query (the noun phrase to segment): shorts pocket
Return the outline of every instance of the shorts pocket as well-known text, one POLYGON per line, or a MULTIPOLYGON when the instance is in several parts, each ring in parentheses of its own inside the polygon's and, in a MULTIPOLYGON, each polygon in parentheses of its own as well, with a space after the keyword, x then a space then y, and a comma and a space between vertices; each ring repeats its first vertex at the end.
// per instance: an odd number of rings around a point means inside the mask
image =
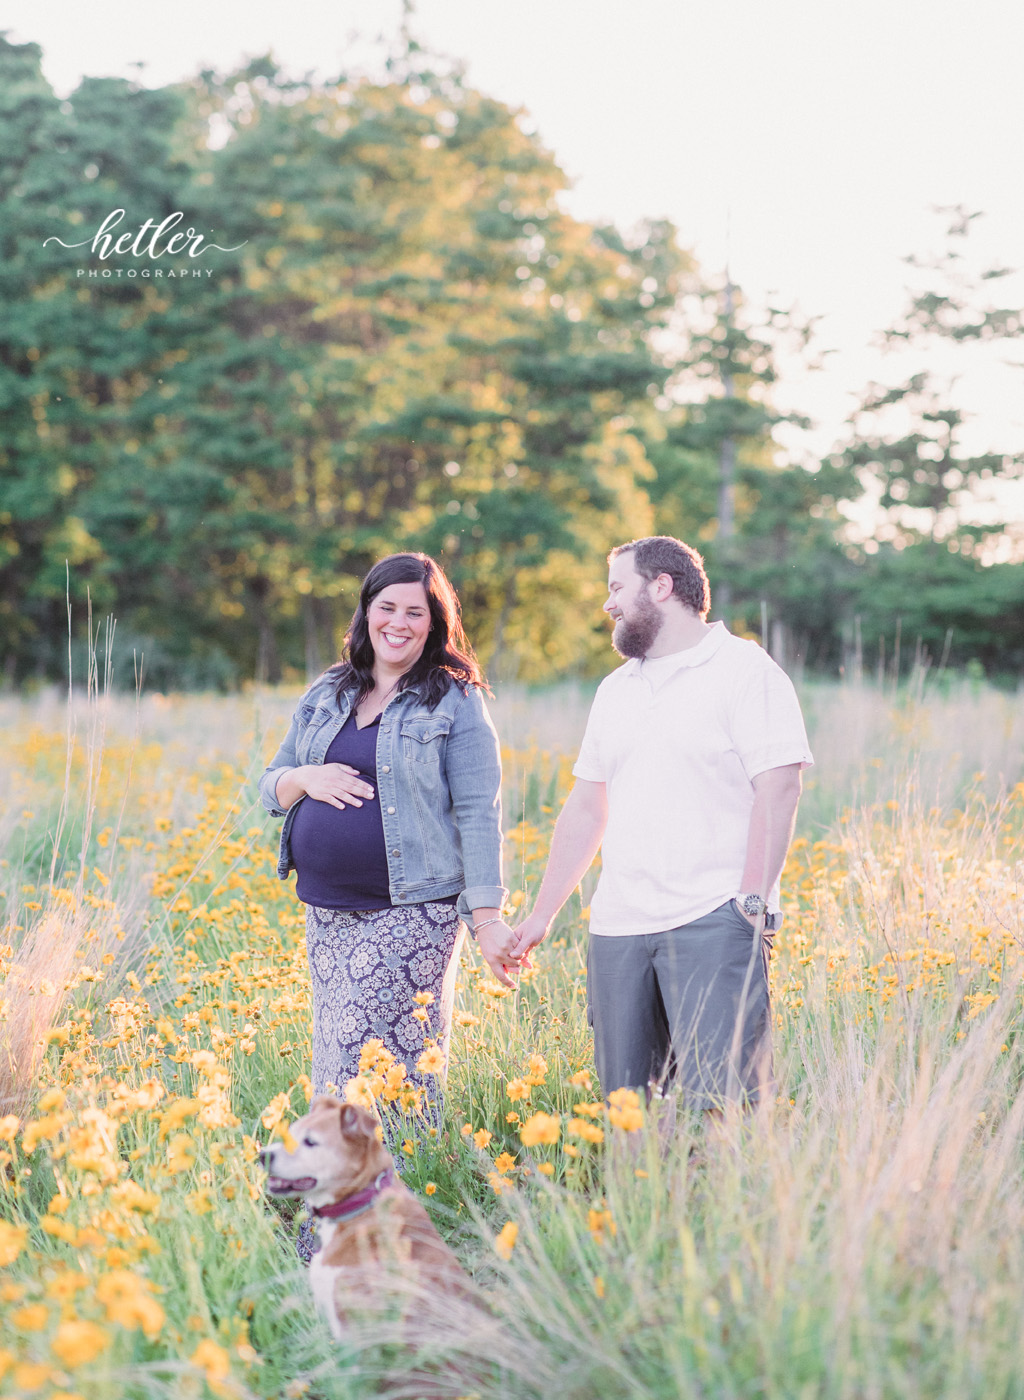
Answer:
POLYGON ((748 933, 754 934, 754 926, 742 910, 737 900, 733 897, 724 907, 728 909, 748 933))

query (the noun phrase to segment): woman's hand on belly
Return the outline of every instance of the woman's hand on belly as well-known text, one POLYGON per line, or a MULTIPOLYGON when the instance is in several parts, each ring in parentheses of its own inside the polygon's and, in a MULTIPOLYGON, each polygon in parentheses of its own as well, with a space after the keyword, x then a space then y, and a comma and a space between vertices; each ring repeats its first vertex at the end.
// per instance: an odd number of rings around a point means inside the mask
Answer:
POLYGON ((342 810, 347 806, 362 807, 362 799, 374 799, 374 788, 351 766, 338 763, 303 765, 282 774, 277 783, 277 802, 286 810, 304 794, 318 801, 323 802, 342 810))

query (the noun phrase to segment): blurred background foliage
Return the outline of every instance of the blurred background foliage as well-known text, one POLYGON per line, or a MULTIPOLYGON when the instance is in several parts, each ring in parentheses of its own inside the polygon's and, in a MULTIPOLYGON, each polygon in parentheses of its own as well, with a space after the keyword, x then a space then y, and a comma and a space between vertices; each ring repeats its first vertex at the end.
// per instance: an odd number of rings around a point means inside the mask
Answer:
POLYGON ((625 232, 576 222, 559 205, 567 179, 521 115, 465 85, 456 70, 408 46, 384 80, 297 81, 264 58, 229 76, 205 71, 184 85, 153 90, 118 79, 87 79, 63 102, 41 74, 39 47, 0 40, 0 637, 6 683, 58 676, 66 666, 69 597, 77 636, 91 609, 116 614, 123 680, 143 653, 149 687, 181 689, 312 674, 336 658, 361 574, 382 552, 411 547, 440 556, 461 592, 468 631, 495 679, 598 674, 612 661, 601 611, 606 550, 630 536, 678 533, 706 553, 717 615, 766 641, 781 660, 825 670, 871 668, 895 649, 1009 676, 1024 669, 1024 592, 1016 523, 996 514, 982 526, 967 507, 977 484, 1020 474, 1018 457, 967 458, 958 446, 962 417, 927 369, 928 343, 1013 339, 1023 332, 1018 312, 977 304, 999 270, 965 291, 959 271, 970 219, 954 220, 947 256, 889 336, 920 349, 923 369, 904 384, 871 387, 838 449, 821 463, 791 460, 772 436, 779 347, 810 352, 811 329, 776 309, 757 316, 733 285, 706 280, 664 221, 625 232), (102 258, 82 247, 115 208, 127 211, 119 232, 184 211, 184 224, 225 248, 197 258, 102 258), (124 269, 188 264, 202 277, 129 279, 124 269), (877 525, 857 542, 847 516, 868 501, 877 525))

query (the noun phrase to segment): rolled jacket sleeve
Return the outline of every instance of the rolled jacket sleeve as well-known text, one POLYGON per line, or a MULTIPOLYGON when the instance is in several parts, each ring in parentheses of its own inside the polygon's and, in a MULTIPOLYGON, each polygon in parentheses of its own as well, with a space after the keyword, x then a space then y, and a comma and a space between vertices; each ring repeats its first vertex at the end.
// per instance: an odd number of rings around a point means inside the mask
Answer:
POLYGON ((259 793, 262 804, 273 817, 283 817, 286 811, 278 805, 276 795, 277 782, 282 773, 298 766, 297 745, 300 728, 300 715, 297 709, 285 738, 259 781, 259 793))
POLYGON ((458 902, 459 913, 466 917, 476 908, 501 908, 509 891, 502 883, 501 770, 499 740, 479 690, 472 687, 460 703, 449 732, 446 750, 446 776, 460 843, 465 885, 458 902))

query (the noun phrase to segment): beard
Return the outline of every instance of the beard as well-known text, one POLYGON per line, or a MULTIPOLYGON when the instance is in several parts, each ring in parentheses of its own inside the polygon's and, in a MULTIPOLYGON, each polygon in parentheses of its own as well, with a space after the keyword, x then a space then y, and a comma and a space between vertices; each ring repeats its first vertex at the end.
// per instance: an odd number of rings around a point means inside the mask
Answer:
POLYGON ((614 628, 611 640, 614 649, 625 659, 640 658, 646 655, 659 633, 664 619, 660 610, 648 596, 642 596, 636 603, 631 618, 620 618, 614 628))

